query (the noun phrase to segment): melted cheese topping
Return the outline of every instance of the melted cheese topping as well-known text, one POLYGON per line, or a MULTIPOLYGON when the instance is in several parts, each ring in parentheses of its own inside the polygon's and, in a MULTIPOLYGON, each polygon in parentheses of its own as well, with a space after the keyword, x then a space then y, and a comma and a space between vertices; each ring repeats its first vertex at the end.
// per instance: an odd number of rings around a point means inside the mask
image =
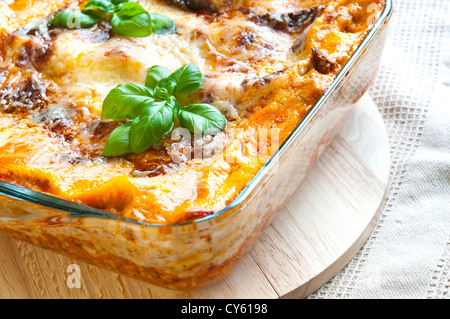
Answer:
POLYGON ((63 0, 7 0, 0 2, 0 179, 124 216, 152 223, 176 223, 214 213, 226 207, 241 192, 329 85, 334 76, 359 44, 371 26, 369 22, 374 9, 381 10, 383 0, 293 1, 289 0, 189 1, 166 0, 162 1, 138 0, 150 12, 164 13, 175 21, 178 33, 173 35, 154 35, 144 38, 133 38, 114 35, 108 22, 101 22, 92 28, 74 30, 48 29, 47 23, 56 12, 80 9, 87 1, 63 0), (205 102, 216 106, 229 120, 225 131, 215 136, 196 137, 183 135, 176 129, 148 151, 119 158, 102 158, 101 153, 109 134, 120 124, 101 117, 102 102, 107 93, 119 83, 145 83, 146 69, 153 65, 163 65, 174 70, 188 63, 197 64, 205 75, 205 84, 199 92, 184 98, 183 103, 205 102), (277 134, 266 138, 264 144, 255 140, 256 132, 276 130, 277 134))

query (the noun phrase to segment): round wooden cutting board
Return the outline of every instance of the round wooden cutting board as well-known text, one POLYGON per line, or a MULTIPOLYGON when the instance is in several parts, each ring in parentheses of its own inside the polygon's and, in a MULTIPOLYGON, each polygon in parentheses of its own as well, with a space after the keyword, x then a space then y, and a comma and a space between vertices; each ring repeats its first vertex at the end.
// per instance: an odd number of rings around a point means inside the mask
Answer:
POLYGON ((178 292, 157 287, 56 254, 4 236, 0 234, 0 298, 252 298, 304 298, 322 286, 343 268, 359 250, 374 229, 384 203, 385 193, 388 184, 390 164, 390 148, 382 119, 370 97, 365 96, 360 101, 334 141, 325 152, 297 191, 279 213, 251 251, 228 277, 213 286, 188 292, 178 292), (71 277, 76 267, 80 275, 77 286, 71 277))

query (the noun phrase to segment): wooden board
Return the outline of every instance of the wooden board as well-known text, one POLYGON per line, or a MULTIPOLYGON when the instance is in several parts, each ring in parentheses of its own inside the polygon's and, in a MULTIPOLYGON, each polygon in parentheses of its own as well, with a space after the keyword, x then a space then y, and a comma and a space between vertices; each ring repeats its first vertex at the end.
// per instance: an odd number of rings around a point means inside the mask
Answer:
POLYGON ((189 292, 177 292, 157 287, 59 255, 1 235, 0 240, 0 298, 304 298, 324 284, 346 265, 358 251, 372 231, 379 217, 388 181, 390 163, 388 140, 381 117, 371 99, 366 95, 359 103, 336 138, 326 151, 298 190, 263 234, 253 249, 229 276, 213 286, 189 292), (81 288, 69 284, 72 263, 79 266, 81 288))

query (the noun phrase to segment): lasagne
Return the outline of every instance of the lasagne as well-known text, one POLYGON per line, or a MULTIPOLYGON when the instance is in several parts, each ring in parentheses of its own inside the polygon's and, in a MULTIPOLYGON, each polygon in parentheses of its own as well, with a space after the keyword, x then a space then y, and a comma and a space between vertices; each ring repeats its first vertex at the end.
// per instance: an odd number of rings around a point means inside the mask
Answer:
POLYGON ((385 1, 378 0, 137 0, 147 11, 165 14, 175 22, 176 34, 153 34, 147 37, 134 38, 115 34, 108 21, 100 21, 91 27, 70 29, 50 27, 49 22, 56 14, 70 10, 80 10, 89 1, 67 0, 2 0, 0 8, 0 180, 133 219, 156 224, 177 224, 211 215, 223 209, 237 197, 279 147, 323 93, 371 28, 385 1), (204 75, 204 84, 198 92, 182 97, 183 104, 207 103, 217 108, 227 120, 224 130, 213 135, 192 136, 181 133, 176 122, 172 132, 144 152, 115 157, 101 155, 109 136, 121 123, 102 117, 102 105, 106 95, 120 83, 144 84, 148 68, 159 64, 173 71, 189 63, 197 65, 204 75))

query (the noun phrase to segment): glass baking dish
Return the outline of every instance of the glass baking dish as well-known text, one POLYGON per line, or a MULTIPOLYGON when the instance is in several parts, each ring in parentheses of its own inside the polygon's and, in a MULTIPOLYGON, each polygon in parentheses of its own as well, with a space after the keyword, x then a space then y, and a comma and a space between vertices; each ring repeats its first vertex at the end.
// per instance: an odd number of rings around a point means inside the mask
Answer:
POLYGON ((338 131, 355 104, 365 93, 377 74, 387 33, 387 27, 392 11, 392 0, 386 0, 384 9, 373 27, 354 53, 337 75, 330 86, 272 157, 234 201, 223 210, 207 217, 180 224, 166 225, 149 224, 85 206, 0 181, 0 231, 12 237, 121 274, 171 289, 190 289, 211 284, 225 277, 246 254, 283 205, 293 193, 338 131))

